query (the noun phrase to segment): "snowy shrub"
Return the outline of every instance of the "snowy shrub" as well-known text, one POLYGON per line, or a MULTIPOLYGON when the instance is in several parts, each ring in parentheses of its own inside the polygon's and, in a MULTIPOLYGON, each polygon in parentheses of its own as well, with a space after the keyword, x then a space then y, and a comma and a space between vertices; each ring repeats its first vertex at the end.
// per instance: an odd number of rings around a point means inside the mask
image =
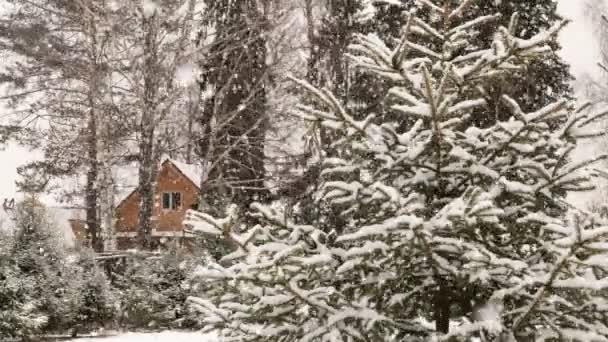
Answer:
POLYGON ((55 319, 50 323, 50 328, 57 332, 71 332, 73 336, 80 332, 90 332, 100 327, 105 327, 112 324, 117 316, 117 301, 111 288, 109 280, 105 274, 95 262, 92 250, 85 249, 67 259, 62 269, 63 284, 57 288, 54 299, 55 310, 51 317, 55 319))
POLYGON ((30 296, 32 284, 28 279, 23 279, 18 276, 19 272, 4 261, 0 261, 4 265, 0 265, 0 340, 17 339, 37 335, 48 322, 48 318, 42 313, 40 301, 36 298, 30 296))
POLYGON ((384 96, 394 115, 358 119, 331 93, 297 80, 298 84, 318 100, 314 106, 300 105, 300 116, 334 132, 333 155, 323 161, 323 185, 315 194, 316 201, 334 209, 323 211, 337 216, 320 217, 316 226, 259 204, 251 205, 261 223, 241 233, 234 228, 239 219, 232 214, 221 220, 202 213, 190 213, 188 223, 195 230, 226 238, 237 248, 220 262, 199 268, 195 275, 206 287, 206 293, 189 299, 209 329, 217 329, 228 341, 399 341, 413 339, 450 341, 559 340, 594 341, 608 339, 608 305, 603 292, 608 286, 607 247, 608 221, 570 208, 565 197, 568 192, 593 189, 592 176, 584 171, 594 161, 572 162, 571 154, 580 139, 598 134, 588 128, 606 112, 593 115, 575 109, 565 98, 526 113, 515 99, 503 94, 499 99, 509 110, 503 118, 485 127, 476 127, 471 114, 485 111, 489 102, 487 88, 509 80, 503 76, 513 72, 524 72, 531 62, 547 57, 563 23, 523 40, 517 37, 517 15, 508 26, 497 29, 491 49, 479 48, 474 42, 478 26, 496 20, 497 16, 475 16, 469 0, 452 7, 453 1, 425 0, 412 5, 422 12, 432 12, 427 21, 410 16, 400 43, 391 50, 375 35, 361 36, 349 56, 355 65, 395 84, 384 96), (333 227, 327 222, 341 222, 333 227))
POLYGON ((123 327, 132 328, 157 329, 164 328, 191 328, 196 324, 189 316, 186 304, 186 300, 189 294, 188 288, 188 277, 191 273, 192 263, 187 257, 167 253, 153 257, 135 257, 129 260, 127 268, 114 285, 120 304, 120 323, 123 327))
POLYGON ((80 280, 78 286, 78 292, 80 299, 80 304, 77 319, 75 323, 82 326, 93 328, 113 321, 117 314, 117 301, 114 295, 111 291, 110 283, 104 271, 95 263, 93 251, 87 250, 85 254, 81 255, 76 266, 76 273, 75 278, 80 280))

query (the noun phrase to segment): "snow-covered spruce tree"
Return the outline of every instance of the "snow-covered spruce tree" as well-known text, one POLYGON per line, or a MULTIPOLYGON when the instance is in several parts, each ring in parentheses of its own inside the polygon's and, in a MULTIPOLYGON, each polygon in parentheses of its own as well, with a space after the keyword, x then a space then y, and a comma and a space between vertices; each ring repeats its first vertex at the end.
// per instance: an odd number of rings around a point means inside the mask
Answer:
POLYGON ((10 253, 22 273, 38 276, 44 273, 45 268, 51 265, 55 268, 65 256, 63 244, 54 226, 45 206, 34 198, 28 198, 16 205, 15 210, 15 231, 10 253))
POLYGON ((3 278, 0 282, 5 297, 3 303, 8 304, 5 313, 9 327, 14 326, 12 337, 23 339, 43 332, 59 319, 60 303, 59 295, 56 291, 65 285, 60 276, 61 270, 60 263, 64 256, 59 239, 54 233, 44 206, 33 199, 27 199, 15 206, 15 230, 5 249, 4 259, 9 261, 3 265, 3 278), (11 311, 13 316, 11 321, 11 311))
POLYGON ((0 237, 0 339, 7 337, 23 339, 43 333, 59 333, 88 331, 111 322, 115 314, 115 302, 109 288, 109 281, 95 263, 91 250, 77 255, 68 255, 57 230, 43 205, 32 199, 28 199, 15 206, 15 223, 16 229, 13 235, 6 238, 0 237))
POLYGON ((324 183, 317 198, 338 209, 346 224, 329 231, 315 226, 294 224, 293 218, 256 203, 251 207, 264 223, 239 234, 234 228, 237 217, 218 219, 191 211, 188 222, 195 230, 223 236, 233 242, 236 250, 219 263, 200 268, 195 274, 209 287, 205 296, 190 299, 209 327, 217 329, 231 341, 336 341, 469 340, 475 336, 487 340, 607 340, 608 328, 604 319, 608 309, 602 290, 608 286, 605 239, 608 235, 608 222, 567 210, 566 192, 592 189, 591 179, 581 171, 594 161, 572 163, 570 156, 579 139, 595 135, 587 127, 606 112, 595 115, 573 110, 566 99, 528 111, 522 110, 516 98, 501 96, 509 115, 489 127, 477 127, 473 115, 487 107, 486 88, 507 72, 523 72, 532 62, 552 54, 551 46, 563 23, 525 39, 516 38, 517 17, 496 32, 491 48, 477 47, 472 40, 478 27, 498 18, 495 14, 463 21, 473 1, 465 0, 454 7, 445 6, 451 1, 425 0, 415 5, 434 14, 432 22, 410 17, 401 42, 392 50, 374 35, 362 37, 353 48, 353 61, 363 69, 398 83, 386 94, 394 110, 416 122, 403 132, 398 121, 372 115, 357 121, 330 92, 298 82, 319 100, 316 106, 300 106, 302 116, 338 132, 342 138, 335 142, 336 156, 326 161, 322 172, 324 183), (440 51, 428 46, 442 46, 440 51))

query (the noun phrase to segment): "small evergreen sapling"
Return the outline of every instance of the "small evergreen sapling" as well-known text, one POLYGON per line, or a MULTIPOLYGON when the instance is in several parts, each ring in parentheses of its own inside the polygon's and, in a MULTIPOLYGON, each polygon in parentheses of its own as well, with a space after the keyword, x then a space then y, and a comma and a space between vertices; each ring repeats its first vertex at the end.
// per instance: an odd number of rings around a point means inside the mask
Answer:
POLYGON ((385 95, 393 110, 414 123, 406 128, 397 119, 370 115, 359 121, 345 109, 333 94, 298 80, 298 84, 317 99, 317 106, 300 106, 300 115, 336 132, 335 155, 324 161, 323 185, 316 195, 319 202, 337 209, 343 225, 330 229, 295 223, 295 219, 257 203, 251 207, 262 223, 242 233, 233 230, 234 216, 219 220, 201 213, 190 213, 188 222, 195 230, 228 238, 236 249, 219 263, 201 267, 195 275, 210 288, 204 296, 189 299, 211 329, 217 329, 230 341, 399 341, 407 339, 468 340, 475 337, 490 340, 537 339, 608 340, 607 305, 602 292, 608 286, 605 239, 608 235, 608 221, 576 212, 564 201, 568 191, 584 191, 594 188, 590 176, 583 171, 596 160, 573 163, 570 156, 580 139, 597 135, 588 127, 608 112, 593 115, 574 110, 566 99, 525 111, 516 100, 504 94, 500 99, 509 112, 505 119, 487 127, 477 127, 473 115, 487 108, 486 90, 504 74, 524 71, 531 63, 552 54, 553 43, 564 22, 526 39, 517 38, 517 16, 495 33, 491 48, 476 46, 473 39, 479 26, 498 19, 496 14, 463 20, 473 0, 464 0, 454 7, 452 1, 428 0, 417 2, 418 9, 432 12, 429 22, 410 16, 400 43, 391 50, 375 35, 360 37, 350 57, 360 68, 397 84, 385 95))
POLYGON ((31 296, 33 284, 29 279, 21 277, 18 269, 6 246, 11 243, 10 238, 0 237, 0 340, 18 339, 35 335, 39 333, 44 325, 47 323, 48 319, 41 311, 41 302, 31 296))

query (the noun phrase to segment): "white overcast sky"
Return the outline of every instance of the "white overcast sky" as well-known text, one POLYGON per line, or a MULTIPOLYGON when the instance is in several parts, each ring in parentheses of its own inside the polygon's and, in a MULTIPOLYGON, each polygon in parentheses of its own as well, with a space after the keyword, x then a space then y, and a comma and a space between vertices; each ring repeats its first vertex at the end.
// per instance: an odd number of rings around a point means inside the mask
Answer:
MULTIPOLYGON (((575 76, 585 73, 594 73, 597 54, 590 28, 585 23, 582 11, 582 4, 585 0, 559 0, 559 10, 562 15, 572 20, 572 22, 563 32, 561 37, 563 48, 562 55, 571 64, 573 72, 575 76)), ((29 161, 36 158, 36 154, 31 152, 26 149, 11 144, 2 151, 0 151, 0 199, 8 197, 19 197, 16 193, 15 181, 17 178, 16 167, 29 161)))
POLYGON ((573 21, 562 31, 561 39, 563 47, 562 55, 570 64, 575 75, 580 75, 583 73, 593 73, 597 62, 597 58, 598 54, 595 42, 589 26, 583 15, 583 10, 582 5, 586 0, 559 0, 558 10, 563 16, 573 21))

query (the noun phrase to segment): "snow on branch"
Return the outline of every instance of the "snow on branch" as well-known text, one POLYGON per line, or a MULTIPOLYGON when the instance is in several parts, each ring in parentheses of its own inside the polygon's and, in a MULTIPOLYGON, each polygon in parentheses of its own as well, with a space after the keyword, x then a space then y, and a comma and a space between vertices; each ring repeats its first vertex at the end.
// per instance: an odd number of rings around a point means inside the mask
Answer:
POLYGON ((431 10, 442 16, 444 15, 444 9, 433 3, 433 0, 415 0, 422 5, 427 7, 431 10))
POLYGON ((479 0, 461 0, 461 2, 458 6, 458 7, 453 10, 449 15, 449 19, 452 20, 459 17, 465 12, 467 8, 473 4, 473 2, 477 1, 479 0))
MULTIPOLYGON (((327 106, 336 117, 336 120, 331 120, 336 122, 340 120, 361 133, 365 133, 365 129, 374 118, 374 116, 370 115, 361 121, 357 121, 350 115, 347 112, 340 102, 331 92, 324 90, 320 90, 305 81, 290 77, 290 79, 319 100, 321 104, 327 106)), ((323 117, 327 118, 326 114, 318 111, 308 111, 308 114, 321 114, 321 120, 323 117)), ((306 109, 306 107, 302 107, 300 108, 306 109)))
POLYGON ((232 205, 227 208, 227 216, 221 219, 217 219, 208 214, 192 210, 187 210, 184 225, 191 227, 194 232, 197 232, 214 235, 221 235, 230 230, 230 226, 235 222, 236 216, 236 206, 232 205))

